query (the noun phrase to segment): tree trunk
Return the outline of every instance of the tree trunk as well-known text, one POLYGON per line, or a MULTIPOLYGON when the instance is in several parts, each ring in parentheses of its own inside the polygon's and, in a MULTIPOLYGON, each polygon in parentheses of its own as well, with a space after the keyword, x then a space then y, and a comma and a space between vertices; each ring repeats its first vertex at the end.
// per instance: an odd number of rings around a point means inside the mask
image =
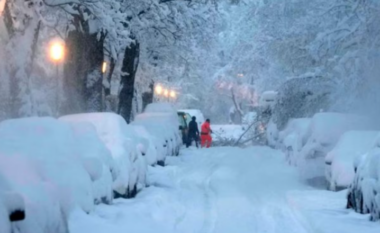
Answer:
POLYGON ((154 93, 154 83, 153 80, 149 86, 150 91, 149 89, 149 91, 143 93, 142 98, 143 104, 142 109, 146 109, 145 108, 148 104, 153 103, 154 93))
POLYGON ((122 66, 121 85, 121 90, 119 94, 119 100, 118 113, 125 119, 128 124, 132 121, 131 116, 133 104, 134 90, 136 72, 138 67, 139 59, 139 44, 136 40, 136 42, 131 44, 130 46, 125 49, 124 57, 122 66))
POLYGON ((105 36, 103 34, 99 40, 96 34, 90 34, 88 31, 88 23, 80 16, 75 16, 73 24, 74 23, 76 30, 69 32, 68 36, 66 39, 66 51, 67 49, 64 71, 64 85, 67 98, 63 111, 66 114, 83 112, 102 111, 102 77, 101 68, 104 58, 103 45, 105 36))

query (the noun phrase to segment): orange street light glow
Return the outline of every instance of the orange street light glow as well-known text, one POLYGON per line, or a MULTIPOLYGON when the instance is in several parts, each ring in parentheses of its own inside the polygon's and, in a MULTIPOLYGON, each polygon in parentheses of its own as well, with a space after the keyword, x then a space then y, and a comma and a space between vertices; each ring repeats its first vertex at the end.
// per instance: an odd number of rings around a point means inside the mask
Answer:
POLYGON ((173 89, 171 92, 170 90, 170 97, 172 98, 176 98, 176 93, 173 89))
POLYGON ((64 56, 65 51, 63 43, 57 42, 55 42, 51 44, 50 49, 50 56, 53 61, 57 62, 61 61, 64 57, 64 56))
POLYGON ((167 97, 169 96, 169 92, 166 88, 164 91, 164 96, 167 97))
POLYGON ((155 88, 155 90, 156 94, 161 95, 163 91, 163 89, 161 85, 157 85, 155 88))
POLYGON ((102 65, 102 72, 103 74, 106 73, 107 69, 107 62, 104 61, 102 65))

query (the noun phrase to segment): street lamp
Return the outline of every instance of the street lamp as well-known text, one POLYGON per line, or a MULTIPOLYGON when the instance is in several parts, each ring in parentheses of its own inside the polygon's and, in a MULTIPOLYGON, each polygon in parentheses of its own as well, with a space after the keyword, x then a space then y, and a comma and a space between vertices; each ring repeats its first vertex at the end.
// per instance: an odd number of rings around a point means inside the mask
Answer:
POLYGON ((107 63, 105 60, 102 65, 102 73, 105 74, 107 70, 107 63))
POLYGON ((155 88, 155 92, 157 95, 161 95, 163 92, 163 88, 159 83, 155 88))
POLYGON ((50 47, 50 58, 56 63, 57 63, 63 60, 65 52, 64 46, 62 42, 55 41, 57 42, 53 42, 50 47))
POLYGON ((65 47, 62 41, 54 41, 50 44, 49 53, 50 59, 55 63, 56 67, 56 82, 57 87, 56 96, 56 103, 57 117, 59 113, 60 93, 60 89, 59 70, 59 63, 63 61, 65 53, 65 47))
POLYGON ((170 93, 170 97, 174 99, 176 98, 177 93, 173 90, 171 90, 170 93))
POLYGON ((169 90, 165 89, 164 91, 164 95, 165 97, 169 97, 169 90))

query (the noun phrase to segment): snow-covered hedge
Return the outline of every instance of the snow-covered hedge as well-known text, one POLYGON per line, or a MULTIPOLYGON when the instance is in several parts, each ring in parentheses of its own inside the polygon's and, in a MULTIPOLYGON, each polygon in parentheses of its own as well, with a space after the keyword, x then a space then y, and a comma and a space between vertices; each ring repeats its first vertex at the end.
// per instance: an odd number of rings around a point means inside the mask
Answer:
POLYGON ((349 188, 347 199, 347 207, 352 208, 356 211, 363 214, 370 214, 372 220, 380 220, 380 137, 378 137, 376 141, 375 146, 367 153, 361 156, 356 159, 354 164, 355 174, 353 181, 349 188))

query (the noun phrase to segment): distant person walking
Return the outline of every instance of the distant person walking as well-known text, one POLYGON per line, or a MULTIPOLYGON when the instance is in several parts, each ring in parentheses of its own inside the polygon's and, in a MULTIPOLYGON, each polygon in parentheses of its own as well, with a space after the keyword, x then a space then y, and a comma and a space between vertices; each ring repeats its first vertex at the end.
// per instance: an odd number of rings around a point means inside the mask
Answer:
POLYGON ((204 147, 209 148, 211 147, 212 139, 211 135, 212 131, 210 127, 210 121, 208 118, 203 124, 201 127, 201 145, 202 149, 204 147))
POLYGON ((195 141, 196 145, 197 149, 198 148, 199 134, 198 125, 196 121, 196 117, 194 116, 193 115, 191 122, 190 120, 188 132, 187 148, 191 145, 193 140, 195 141))

